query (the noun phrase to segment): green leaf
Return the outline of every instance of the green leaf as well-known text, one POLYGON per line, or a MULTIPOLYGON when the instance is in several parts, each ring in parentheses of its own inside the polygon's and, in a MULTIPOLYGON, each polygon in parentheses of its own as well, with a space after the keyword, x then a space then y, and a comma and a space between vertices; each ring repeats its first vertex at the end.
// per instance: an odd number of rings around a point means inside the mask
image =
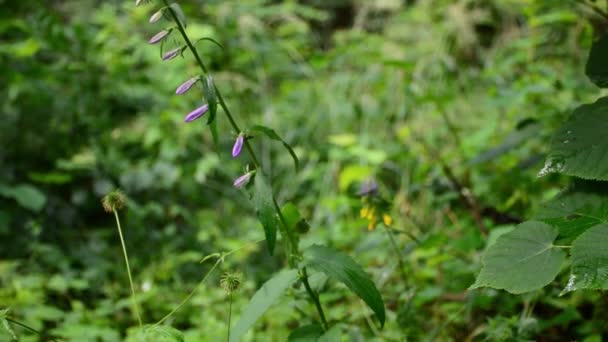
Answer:
POLYGON ((213 79, 211 75, 206 75, 201 81, 203 88, 203 92, 206 100, 209 107, 209 114, 207 122, 208 125, 214 122, 217 112, 217 106, 218 102, 217 95, 213 79))
POLYGON ((280 141, 283 145, 288 151, 292 158, 293 159, 296 171, 300 170, 299 169, 299 160, 297 156, 291 146, 282 139, 273 129, 260 125, 256 125, 252 127, 251 126, 250 131, 254 132, 263 133, 269 138, 273 140, 280 141))
POLYGON ((594 103, 581 106, 577 108, 567 121, 553 136, 549 153, 544 168, 540 171, 539 176, 554 172, 559 172, 567 175, 579 177, 585 179, 608 180, 608 142, 605 137, 608 130, 608 97, 602 97, 594 103))
POLYGON ((568 189, 559 194, 553 199, 543 204, 535 216, 535 219, 549 224, 559 229, 558 244, 569 244, 579 235, 589 228, 608 220, 608 186, 605 182, 589 181, 582 181, 578 180, 568 189))
POLYGON ((534 221, 528 221, 519 225, 512 231, 500 236, 494 244, 489 247, 482 260, 483 267, 471 289, 487 286, 498 289, 504 289, 509 292, 517 294, 539 289, 552 281, 558 273, 566 255, 560 248, 554 247, 553 242, 558 234, 556 229, 542 222, 534 221))
POLYGON ((31 185, 27 184, 22 184, 14 186, 0 185, 0 195, 7 197, 12 198, 16 200, 18 204, 25 208, 35 212, 39 212, 43 208, 46 203, 47 199, 44 193, 43 193, 35 187, 31 185))
POLYGON ((290 333, 288 338, 288 342, 316 342, 323 333, 323 330, 320 324, 311 324, 309 325, 302 326, 294 330, 290 333))
POLYGON ((4 331, 9 335, 10 335, 13 340, 18 340, 18 339, 15 333, 11 327, 8 320, 7 319, 9 309, 1 309, 0 312, 0 323, 4 331))
POLYGON ((276 215, 273 197, 272 189, 262 173, 258 172, 255 176, 254 183, 254 187, 252 197, 252 201, 258 218, 264 229, 268 248, 270 255, 273 255, 276 239, 277 230, 279 222, 276 215))
POLYGON ((350 257, 326 246, 314 245, 304 251, 304 265, 310 266, 343 283, 352 291, 357 295, 373 310, 383 327, 385 320, 385 310, 384 303, 379 292, 374 284, 361 267, 350 257))
POLYGON ((319 338, 316 342, 339 342, 341 341, 342 331, 340 327, 336 325, 335 325, 321 336, 319 338))
POLYGON ((187 22, 186 17, 183 11, 178 3, 174 3, 170 5, 169 6, 169 7, 175 14, 182 25, 182 26, 186 27, 187 26, 187 22))
POLYGON ((263 285, 255 294, 241 315, 240 319, 231 330, 230 338, 230 342, 238 342, 241 338, 267 310, 273 304, 279 299, 286 289, 293 285, 298 278, 298 270, 285 270, 277 274, 263 285))
POLYGON ((580 289, 599 289, 604 290, 608 289, 608 224, 603 224, 591 228, 582 234, 573 242, 571 251, 572 267, 572 273, 566 287, 562 293, 568 292, 580 289))
POLYGON ((606 34, 594 43, 593 43, 587 63, 586 68, 586 75, 600 88, 608 88, 608 34, 606 34))
POLYGON ((134 332, 130 333, 126 341, 129 342, 149 341, 168 342, 184 342, 184 337, 183 333, 176 329, 170 326, 164 325, 145 325, 134 329, 134 332))

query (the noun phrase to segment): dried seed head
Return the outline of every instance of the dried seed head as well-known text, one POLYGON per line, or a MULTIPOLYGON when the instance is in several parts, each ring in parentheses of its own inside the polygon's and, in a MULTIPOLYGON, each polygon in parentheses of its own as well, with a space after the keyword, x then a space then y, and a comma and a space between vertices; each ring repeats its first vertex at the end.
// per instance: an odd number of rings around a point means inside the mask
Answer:
POLYGON ((106 212, 112 212, 115 210, 121 210, 124 206, 126 201, 126 197, 122 191, 117 189, 111 192, 102 198, 102 206, 106 212))
POLYGON ((231 294, 238 290, 241 284, 242 273, 238 272, 225 272, 220 279, 220 287, 225 290, 229 294, 231 294))

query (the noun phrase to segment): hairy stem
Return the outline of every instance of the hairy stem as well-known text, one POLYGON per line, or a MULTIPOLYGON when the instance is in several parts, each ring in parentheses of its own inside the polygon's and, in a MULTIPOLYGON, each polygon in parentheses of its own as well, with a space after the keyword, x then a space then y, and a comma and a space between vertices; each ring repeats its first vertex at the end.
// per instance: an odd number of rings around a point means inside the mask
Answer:
POLYGON ((132 302, 134 313, 137 319, 139 326, 141 327, 143 323, 140 314, 136 297, 134 284, 132 278, 126 247, 123 236, 120 222, 118 214, 116 209, 113 209, 113 211, 116 221, 118 231, 121 243, 124 258, 131 290, 132 302))
MULTIPOLYGON (((174 10, 170 7, 167 0, 163 0, 163 1, 169 12, 188 48, 190 50, 203 73, 208 75, 208 71, 203 61, 186 33, 183 26, 174 10)), ((316 307, 325 328, 326 330, 328 326, 321 304, 318 297, 311 288, 308 282, 306 268, 303 268, 302 273, 300 278, 304 284, 311 299, 314 303, 316 307)), ((220 107, 222 108, 232 127, 237 132, 242 132, 235 120, 217 86, 214 84, 215 91, 217 96, 220 107)), ((273 200, 278 217, 279 216, 281 223, 286 229, 288 242, 292 245, 293 249, 297 251, 298 247, 296 240, 289 232, 288 227, 282 214, 280 208, 273 194, 273 200)), ((244 144, 247 151, 255 167, 262 172, 260 162, 251 145, 247 139, 245 139, 244 144)))

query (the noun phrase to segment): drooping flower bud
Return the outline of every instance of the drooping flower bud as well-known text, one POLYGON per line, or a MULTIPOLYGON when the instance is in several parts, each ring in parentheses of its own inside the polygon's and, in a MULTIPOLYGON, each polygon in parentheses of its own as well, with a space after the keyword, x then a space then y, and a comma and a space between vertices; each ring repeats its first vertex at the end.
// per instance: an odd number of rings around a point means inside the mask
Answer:
POLYGON ((244 137, 243 133, 240 133, 237 137, 235 142, 233 146, 232 153, 233 158, 236 158, 241 152, 243 145, 244 141, 244 137))
POLYGON ((191 112, 186 116, 184 121, 187 122, 191 122, 197 119, 205 114, 208 110, 208 104, 206 104, 202 106, 197 108, 191 112))
POLYGON ((136 0, 135 3, 135 5, 136 7, 142 4, 143 0, 136 0))
POLYGON ((106 212, 113 212, 114 210, 118 210, 124 207, 126 201, 126 197, 122 191, 117 189, 111 192, 102 198, 102 206, 106 212))
POLYGON ((179 86, 176 90, 176 95, 180 95, 183 94, 189 90, 195 83, 199 81, 200 77, 198 76, 196 76, 186 81, 179 86))
POLYGON ((149 43, 151 44, 155 44, 159 42, 168 36, 171 31, 169 30, 162 30, 149 39, 149 43))
POLYGON ((176 48, 165 53, 162 58, 163 61, 167 61, 172 59, 176 57, 181 53, 182 49, 183 48, 176 48))
POLYGON ((234 181, 233 186, 237 188, 241 188, 247 184, 250 180, 254 172, 252 171, 251 171, 239 177, 234 181))
POLYGON ((149 22, 151 23, 155 23, 159 21, 162 17, 164 12, 164 9, 162 9, 156 12, 150 17, 149 22))

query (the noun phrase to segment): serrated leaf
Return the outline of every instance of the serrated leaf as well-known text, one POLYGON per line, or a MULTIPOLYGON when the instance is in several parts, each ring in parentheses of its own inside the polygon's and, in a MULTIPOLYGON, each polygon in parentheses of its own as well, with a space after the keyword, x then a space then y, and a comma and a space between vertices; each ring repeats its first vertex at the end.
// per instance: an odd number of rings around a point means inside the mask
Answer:
POLYGON ((31 185, 27 184, 21 184, 13 186, 3 185, 0 184, 0 195, 11 198, 15 199, 19 205, 25 208, 35 212, 39 212, 43 208, 46 203, 47 199, 44 193, 43 193, 35 187, 31 185))
POLYGON ((276 216, 274 203, 272 189, 265 177, 260 171, 255 175, 252 199, 253 205, 256 211, 257 216, 264 229, 269 252, 270 255, 273 255, 276 240, 276 236, 279 222, 276 216))
POLYGON ((303 254, 304 264, 325 273, 326 275, 343 283, 369 306, 376 315, 382 327, 385 321, 385 310, 384 303, 380 294, 372 280, 367 275, 361 266, 356 263, 352 258, 340 252, 325 246, 313 245, 305 250, 303 254))
POLYGON ((572 272, 568 284, 562 293, 568 292, 580 289, 599 289, 604 290, 608 289, 608 224, 602 224, 589 229, 582 234, 573 242, 571 251, 572 267, 572 272))
POLYGON ((145 341, 172 342, 184 342, 184 337, 183 333, 176 329, 170 326, 162 325, 146 325, 136 329, 134 333, 127 338, 127 342, 145 341))
POLYGON ((169 7, 175 14, 182 25, 184 27, 188 26, 187 25, 187 22, 186 17, 183 11, 178 3, 172 3, 169 7))
POLYGON ((565 253, 559 248, 555 247, 553 243, 558 234, 558 230, 540 221, 528 221, 519 225, 512 231, 500 236, 494 244, 488 248, 482 260, 483 267, 471 289, 487 286, 498 289, 503 289, 512 293, 518 294, 538 289, 550 283, 558 273, 565 258, 565 253))
POLYGON ((316 342, 323 333, 323 328, 318 324, 312 324, 308 325, 302 326, 294 330, 290 333, 288 338, 288 342, 316 342))
POLYGON ((209 114, 207 124, 213 123, 216 117, 218 100, 216 91, 212 76, 210 75, 206 75, 201 82, 203 87, 203 91, 205 99, 209 107, 209 114))
POLYGON ((594 43, 593 43, 586 66, 586 74, 591 80, 594 83, 600 88, 604 88, 608 87, 608 64, 605 62, 608 61, 608 34, 606 34, 594 43))
POLYGON ((589 181, 578 181, 568 189, 560 193, 553 199, 543 204, 535 216, 535 219, 545 222, 559 229, 558 244, 569 244, 579 235, 589 228, 608 220, 608 186, 605 182, 589 181))
POLYGON ((273 140, 280 141, 287 150, 293 159, 296 172, 299 170, 299 160, 297 156, 291 146, 280 137, 273 129, 260 125, 256 125, 252 127, 251 126, 250 131, 254 132, 263 133, 269 138, 273 140))
POLYGON ((608 129, 608 97, 603 97, 592 104, 588 104, 578 107, 563 126, 554 134, 545 166, 538 176, 553 172, 559 172, 567 175, 579 177, 585 179, 608 180, 608 143, 606 136, 608 129))
POLYGON ((255 294, 241 315, 239 320, 231 330, 230 338, 230 342, 238 342, 241 338, 267 310, 273 304, 280 298, 287 288, 293 285, 298 278, 298 270, 285 270, 277 274, 265 283, 255 294))

